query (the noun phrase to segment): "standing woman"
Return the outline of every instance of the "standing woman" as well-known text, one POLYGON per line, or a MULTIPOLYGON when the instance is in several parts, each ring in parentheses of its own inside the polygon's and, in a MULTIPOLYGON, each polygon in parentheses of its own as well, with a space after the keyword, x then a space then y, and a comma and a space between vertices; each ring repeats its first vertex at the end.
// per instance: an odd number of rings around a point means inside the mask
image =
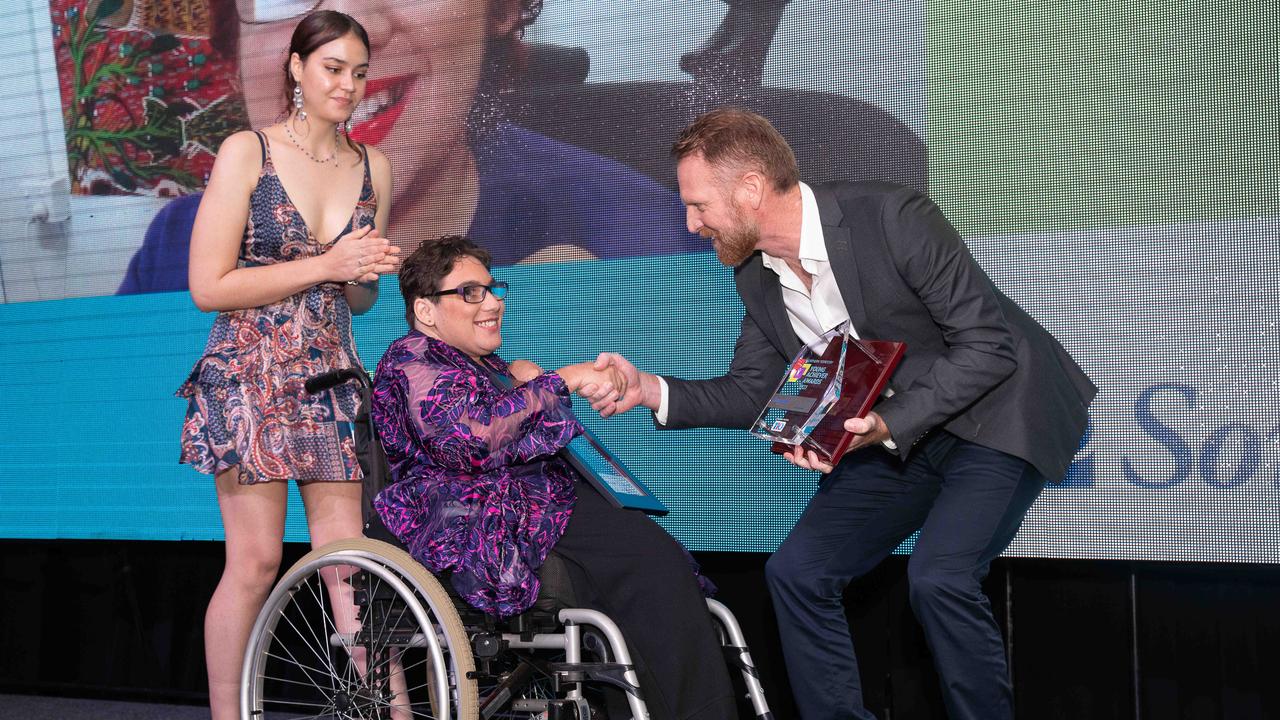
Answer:
MULTIPOLYGON (((354 450, 355 391, 346 385, 312 397, 302 388, 307 378, 332 369, 361 367, 352 336, 351 314, 367 311, 376 300, 379 275, 395 270, 397 251, 382 234, 390 211, 391 170, 382 152, 350 141, 343 129, 364 94, 370 44, 365 29, 349 15, 323 10, 304 17, 294 29, 284 66, 287 108, 280 123, 230 136, 222 145, 197 214, 192 236, 189 288, 199 309, 218 312, 205 351, 177 395, 190 399, 182 434, 181 461, 214 476, 226 537, 226 567, 207 610, 204 634, 213 720, 238 717, 238 686, 242 659, 251 626, 279 572, 289 477, 299 483, 313 547, 361 534, 359 469, 354 450)), ((355 622, 348 588, 326 577, 338 624, 355 622)))

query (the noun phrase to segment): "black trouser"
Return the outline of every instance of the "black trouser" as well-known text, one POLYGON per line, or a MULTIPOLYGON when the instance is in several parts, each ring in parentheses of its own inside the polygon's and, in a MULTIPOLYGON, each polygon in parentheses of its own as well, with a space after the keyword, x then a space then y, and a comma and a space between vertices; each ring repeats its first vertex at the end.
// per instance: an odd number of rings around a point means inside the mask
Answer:
POLYGON ((661 526, 639 511, 615 508, 588 484, 577 484, 577 503, 564 533, 553 550, 568 562, 578 602, 607 614, 621 629, 639 674, 643 696, 653 720, 699 718, 737 718, 736 703, 724 658, 706 603, 682 547, 661 526))

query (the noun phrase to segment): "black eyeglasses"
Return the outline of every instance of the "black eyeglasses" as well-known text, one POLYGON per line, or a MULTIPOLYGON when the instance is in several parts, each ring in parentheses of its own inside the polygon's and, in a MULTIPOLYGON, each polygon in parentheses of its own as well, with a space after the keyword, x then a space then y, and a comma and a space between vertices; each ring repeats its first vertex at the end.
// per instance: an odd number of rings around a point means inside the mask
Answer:
POLYGON ((489 285, 472 284, 426 294, 424 297, 436 297, 454 294, 461 296, 464 301, 471 304, 478 304, 484 301, 486 294, 492 294, 495 299, 504 300, 509 290, 509 283, 501 281, 496 281, 489 285))

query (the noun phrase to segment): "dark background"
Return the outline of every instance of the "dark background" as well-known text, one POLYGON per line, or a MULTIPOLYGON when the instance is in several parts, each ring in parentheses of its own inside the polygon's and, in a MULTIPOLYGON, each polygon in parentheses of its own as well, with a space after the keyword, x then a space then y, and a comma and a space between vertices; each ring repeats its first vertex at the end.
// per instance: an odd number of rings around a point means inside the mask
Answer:
MULTIPOLYGON (((1002 558, 995 563, 986 586, 1010 654, 1018 717, 1028 719, 1258 719, 1280 717, 1280 688, 1276 655, 1280 634, 1273 617, 1280 608, 1280 567, 1270 565, 1165 563, 1002 558)), ((53 541, 0 540, 0 604, 7 620, 0 627, 0 692, 205 704, 206 700, 202 628, 205 606, 223 568, 221 542, 53 541)), ((848 589, 845 600, 860 662, 867 704, 882 720, 945 718, 940 693, 924 638, 907 605, 906 556, 894 556, 848 589)), ((763 573, 766 555, 753 553, 696 553, 741 623, 777 718, 795 717, 763 573)), ((286 566, 305 553, 306 545, 287 544, 286 566)))

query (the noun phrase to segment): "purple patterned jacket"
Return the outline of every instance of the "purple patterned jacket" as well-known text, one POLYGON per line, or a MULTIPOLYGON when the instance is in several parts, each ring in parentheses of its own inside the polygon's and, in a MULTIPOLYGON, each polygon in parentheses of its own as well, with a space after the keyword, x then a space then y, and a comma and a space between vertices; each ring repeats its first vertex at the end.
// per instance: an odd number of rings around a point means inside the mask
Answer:
MULTIPOLYGON (((501 616, 513 615, 532 607, 540 588, 536 572, 563 533, 575 503, 575 471, 555 453, 580 432, 565 382, 550 372, 512 390, 501 390, 470 358, 447 344, 414 331, 392 343, 377 367, 371 412, 389 461, 393 482, 373 502, 387 528, 406 544, 411 555, 433 572, 451 571, 454 588, 474 607, 501 616)), ((508 365, 494 354, 484 359, 499 373, 508 373, 508 365)))

